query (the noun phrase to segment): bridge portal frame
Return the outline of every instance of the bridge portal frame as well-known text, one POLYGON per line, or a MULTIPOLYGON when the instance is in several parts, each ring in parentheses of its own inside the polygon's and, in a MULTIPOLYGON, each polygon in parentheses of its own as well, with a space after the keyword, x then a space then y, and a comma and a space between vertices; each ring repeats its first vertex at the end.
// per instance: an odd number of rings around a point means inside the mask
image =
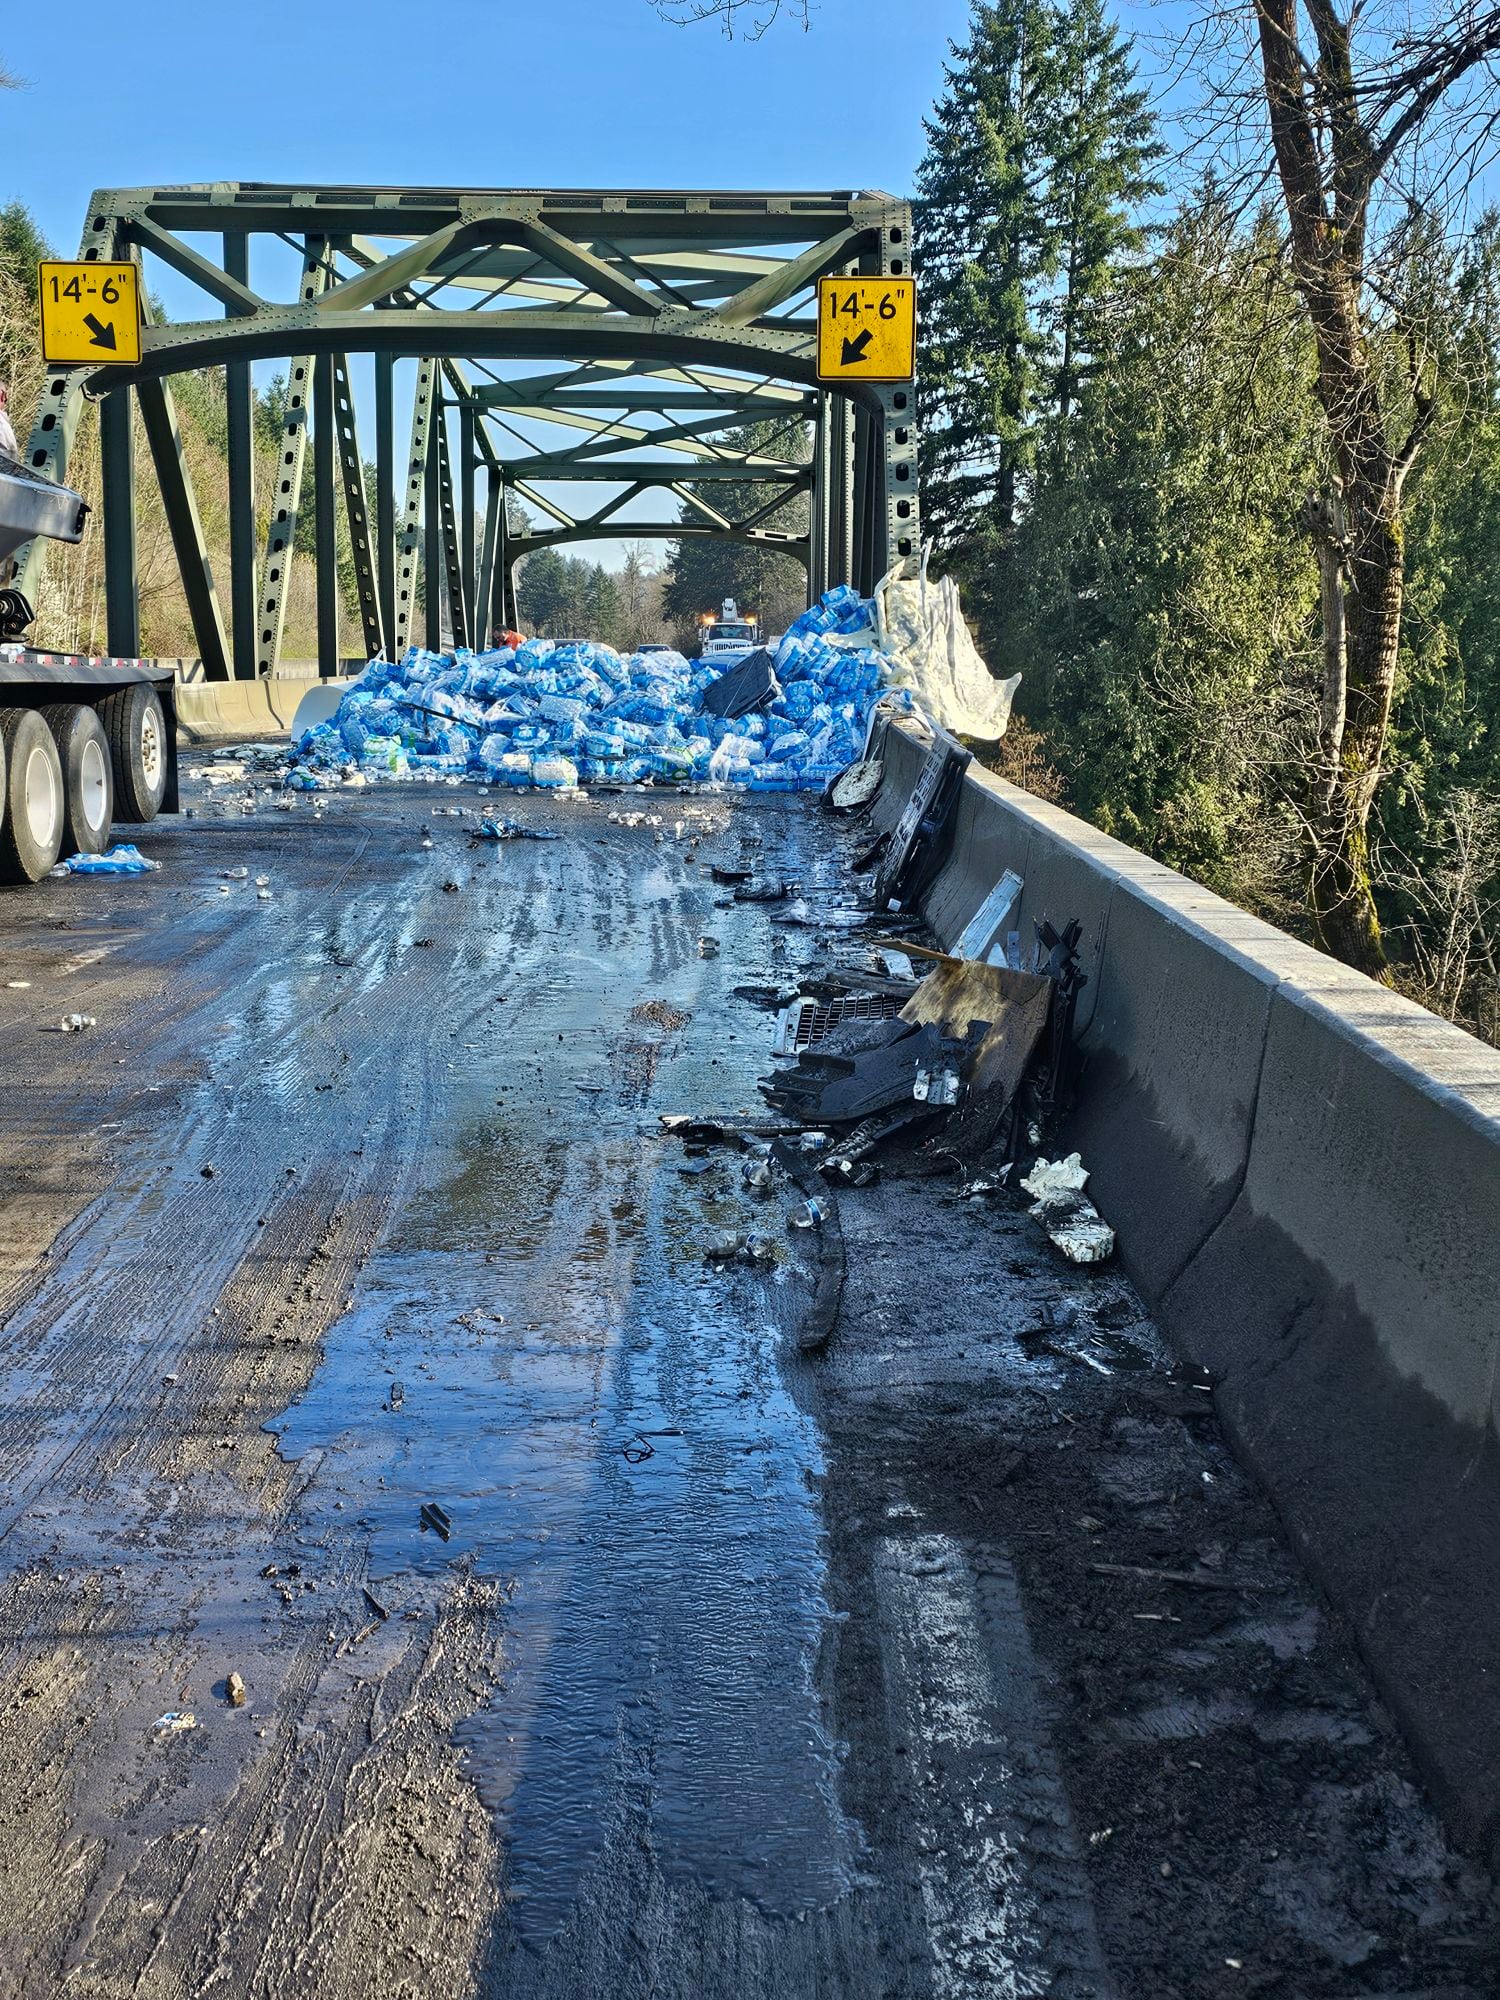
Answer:
MULTIPOLYGON (((311 434, 320 671, 338 671, 335 508, 344 508, 365 650, 400 650, 415 634, 420 574, 427 641, 471 642, 514 620, 515 565, 532 550, 593 540, 703 537, 784 549, 804 563, 811 595, 842 581, 868 592, 887 567, 919 550, 914 384, 821 387, 814 368, 816 280, 831 273, 900 277, 910 272, 910 207, 886 194, 326 188, 220 183, 95 193, 83 233, 83 260, 156 259, 203 292, 213 316, 144 327, 139 366, 52 371, 28 448, 32 466, 63 480, 86 402, 99 398, 109 650, 139 652, 133 401, 141 417, 206 675, 251 678, 276 671, 311 434), (227 418, 232 629, 226 628, 171 394, 175 375, 223 368, 227 418), (286 359, 287 398, 272 491, 258 511, 254 483, 252 362, 286 359), (301 253, 296 298, 276 301, 252 289, 250 247, 263 236, 301 253), (375 494, 365 493, 349 356, 374 355, 375 494), (405 469, 397 463, 393 371, 398 358, 418 364, 405 469), (554 498, 557 488, 604 481, 620 488, 586 513, 554 498), (622 519, 620 511, 649 493, 671 497, 683 512, 622 519), (787 503, 807 495, 807 531, 775 526, 787 503), (519 531, 508 516, 511 494, 543 519, 519 531), (747 442, 743 427, 768 422, 781 428, 747 442), (553 364, 539 374, 501 373, 529 361, 553 364), (519 426, 562 432, 543 446, 519 426)), ((34 599, 47 548, 39 541, 21 554, 21 585, 34 599)))

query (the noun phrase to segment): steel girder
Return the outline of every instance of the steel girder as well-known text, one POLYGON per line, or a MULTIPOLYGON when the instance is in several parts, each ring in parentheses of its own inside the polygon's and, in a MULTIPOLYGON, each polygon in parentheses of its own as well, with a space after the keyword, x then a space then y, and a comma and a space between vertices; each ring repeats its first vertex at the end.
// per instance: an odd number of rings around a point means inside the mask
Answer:
MULTIPOLYGON (((908 205, 883 194, 331 188, 230 184, 97 193, 84 232, 84 256, 154 258, 205 297, 203 316, 144 329, 139 367, 61 371, 50 380, 31 444, 32 463, 61 478, 86 398, 104 395, 105 527, 111 631, 129 632, 135 599, 128 404, 140 397, 207 672, 228 672, 228 654, 185 462, 162 415, 172 374, 215 366, 227 370, 235 673, 273 672, 279 658, 312 403, 321 668, 336 667, 335 507, 344 505, 364 644, 400 652, 412 639, 420 563, 427 638, 475 639, 513 608, 515 566, 532 548, 601 539, 710 537, 784 548, 806 565, 812 590, 849 580, 868 590, 885 568, 920 546, 912 385, 820 388, 814 369, 816 280, 827 273, 909 274, 908 205), (289 397, 259 580, 246 550, 256 503, 247 422, 251 365, 290 356, 289 397), (374 358, 377 493, 369 506, 356 438, 354 355, 374 358), (417 363, 403 507, 394 462, 395 398, 417 363), (512 494, 539 520, 517 534, 504 518, 512 494), (477 470, 488 473, 482 519, 474 490, 477 470), (256 592, 253 626, 243 613, 247 583, 256 592)), ((43 545, 32 545, 24 579, 35 589, 43 545)))

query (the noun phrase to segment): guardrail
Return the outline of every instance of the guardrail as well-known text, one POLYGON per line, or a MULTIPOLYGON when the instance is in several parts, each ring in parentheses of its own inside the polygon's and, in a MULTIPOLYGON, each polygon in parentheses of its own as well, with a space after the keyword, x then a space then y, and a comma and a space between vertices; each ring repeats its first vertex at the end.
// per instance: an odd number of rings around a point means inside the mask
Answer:
MULTIPOLYGON (((1065 813, 972 766, 958 804, 951 852, 924 904, 932 928, 950 944, 1006 867, 1024 878, 1019 921, 1080 919, 1089 985, 1079 1004, 1085 1079, 1066 1143, 1081 1150, 1099 1209, 1115 1227, 1127 1269, 1184 1357, 1213 1373, 1219 1414, 1332 1601, 1348 1621, 1444 1813, 1461 1839, 1500 1855, 1500 1052, 1065 813)), ((886 779, 875 810, 880 826, 895 824, 926 752, 906 727, 885 733, 886 779)))

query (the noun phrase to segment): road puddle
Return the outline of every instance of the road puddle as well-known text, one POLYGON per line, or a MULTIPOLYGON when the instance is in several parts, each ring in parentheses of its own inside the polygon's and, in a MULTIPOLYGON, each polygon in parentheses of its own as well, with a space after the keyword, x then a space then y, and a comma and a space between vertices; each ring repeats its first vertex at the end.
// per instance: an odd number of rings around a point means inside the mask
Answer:
MULTIPOLYGON (((764 1055, 754 1036, 740 1042, 745 1078, 723 1076, 723 1026, 696 991, 678 992, 630 1028, 659 1036, 642 1104, 637 1067, 604 1099, 574 1089, 617 1044, 633 998, 617 964, 573 957, 563 1012, 514 1011, 517 1039, 465 1062, 419 1193, 368 1265, 305 1396, 273 1426, 283 1457, 316 1463, 301 1526, 312 1542, 356 1529, 368 1538, 370 1591, 399 1619, 405 1582, 464 1567, 507 1590, 501 1688, 459 1727, 467 1774, 494 1812, 507 1848, 506 1894, 521 1938, 540 1947, 564 1925, 611 1833, 631 1814, 665 1876, 787 1916, 830 1905, 850 1886, 854 1843, 837 1804, 838 1749, 823 1727, 816 1673, 826 1623, 817 1430, 784 1381, 784 1342, 764 1277, 705 1265, 724 1191, 680 1175, 681 1150, 651 1133, 665 1091, 748 1091, 764 1055)), ((768 1227, 766 1206, 733 1186, 740 1223, 768 1227)), ((720 981, 694 963, 681 979, 720 981)))

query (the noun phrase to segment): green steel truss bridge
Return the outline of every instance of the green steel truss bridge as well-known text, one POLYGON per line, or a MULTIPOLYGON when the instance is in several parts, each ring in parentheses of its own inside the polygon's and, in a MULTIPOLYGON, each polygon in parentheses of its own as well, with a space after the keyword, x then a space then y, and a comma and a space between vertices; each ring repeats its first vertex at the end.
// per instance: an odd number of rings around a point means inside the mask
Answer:
MULTIPOLYGON (((785 548, 805 563, 811 593, 845 580, 868 590, 889 565, 920 547, 912 384, 825 389, 815 380, 815 284, 823 274, 910 275, 910 208, 885 194, 320 188, 218 184, 96 193, 83 231, 82 259, 141 262, 143 299, 161 265, 202 293, 202 317, 144 327, 140 366, 53 371, 30 443, 30 463, 63 481, 86 399, 99 398, 109 651, 140 652, 132 401, 137 401, 205 671, 210 678, 267 676, 278 667, 299 508, 313 481, 320 668, 333 673, 339 649, 336 509, 346 513, 365 652, 399 655, 411 641, 472 643, 514 620, 515 565, 533 549, 601 538, 714 537, 785 548), (226 624, 173 405, 172 377, 212 366, 226 371, 232 630, 226 624), (269 358, 284 365, 289 391, 273 494, 254 490, 251 364, 269 358), (777 527, 788 500, 806 494, 809 529, 777 527), (507 530, 507 495, 522 503, 530 528, 507 530), (363 438, 373 439, 374 494, 363 477, 363 438), (282 296, 266 296, 273 264, 282 296)), ((45 543, 24 552, 20 585, 35 600, 45 543)))

